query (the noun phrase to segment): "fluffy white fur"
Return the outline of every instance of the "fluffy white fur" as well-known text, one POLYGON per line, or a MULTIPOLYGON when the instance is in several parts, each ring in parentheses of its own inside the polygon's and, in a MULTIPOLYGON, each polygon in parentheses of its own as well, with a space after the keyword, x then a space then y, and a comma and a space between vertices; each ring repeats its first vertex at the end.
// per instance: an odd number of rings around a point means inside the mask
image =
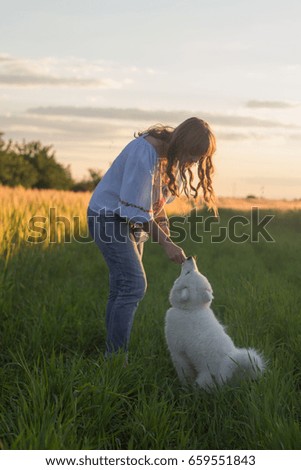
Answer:
POLYGON ((227 382, 232 382, 247 377, 255 379, 262 373, 265 367, 264 359, 253 349, 244 349, 236 348, 231 338, 227 335, 223 326, 219 323, 210 307, 213 296, 212 288, 207 279, 198 270, 194 258, 188 258, 182 265, 181 274, 174 284, 169 297, 172 307, 166 312, 165 335, 172 360, 180 380, 183 384, 195 383, 201 388, 209 391, 217 385, 221 385, 227 382))

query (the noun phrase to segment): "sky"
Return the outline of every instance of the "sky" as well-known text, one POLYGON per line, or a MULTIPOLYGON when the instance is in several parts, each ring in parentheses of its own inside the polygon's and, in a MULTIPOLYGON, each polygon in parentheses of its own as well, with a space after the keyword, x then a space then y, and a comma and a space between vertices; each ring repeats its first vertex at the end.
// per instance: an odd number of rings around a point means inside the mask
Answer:
POLYGON ((190 116, 198 116, 209 123, 217 138, 217 151, 214 157, 215 172, 214 187, 218 196, 244 197, 250 194, 268 198, 301 198, 301 2, 297 0, 226 0, 154 0, 147 2, 140 0, 25 0, 2 0, 1 5, 0 28, 0 128, 5 140, 25 141, 39 140, 45 145, 53 144, 58 162, 71 166, 72 175, 77 179, 88 176, 88 168, 107 170, 110 164, 136 132, 157 123, 175 126, 190 116))

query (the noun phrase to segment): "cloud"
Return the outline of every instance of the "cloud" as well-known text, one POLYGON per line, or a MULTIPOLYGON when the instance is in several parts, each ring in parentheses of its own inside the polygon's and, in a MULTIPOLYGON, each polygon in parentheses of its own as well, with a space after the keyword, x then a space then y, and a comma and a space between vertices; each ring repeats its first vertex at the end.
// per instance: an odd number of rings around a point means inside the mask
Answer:
POLYGON ((81 88, 119 88, 132 81, 125 74, 115 80, 113 75, 117 76, 116 71, 116 63, 113 68, 112 64, 101 61, 88 61, 84 59, 75 58, 57 59, 59 58, 46 57, 39 59, 33 59, 15 58, 1 53, 0 58, 0 87, 18 87, 25 88, 30 87, 34 88, 39 87, 49 87, 64 88, 68 87, 81 88))
POLYGON ((278 109, 282 109, 293 108, 300 105, 300 103, 295 103, 284 101, 267 101, 255 100, 251 100, 246 103, 247 108, 265 108, 278 109))
MULTIPOLYGON (((144 127, 141 122, 137 122, 133 125, 130 120, 125 119, 102 119, 98 116, 91 119, 91 115, 87 112, 78 116, 62 114, 40 114, 0 115, 0 129, 6 129, 6 132, 13 132, 17 136, 37 135, 48 134, 50 138, 55 136, 55 140, 66 140, 71 139, 75 141, 90 139, 99 141, 100 139, 113 140, 132 137, 134 130, 140 130, 144 127)), ((249 139, 254 139, 259 140, 267 136, 254 132, 238 132, 217 130, 216 133, 218 140, 233 141, 245 141, 249 139)), ((116 114, 105 113, 106 118, 111 115, 116 114)))
POLYGON ((10 56, 6 54, 0 54, 0 64, 1 62, 5 63, 8 62, 12 60, 10 56))
POLYGON ((0 115, 0 130, 10 133, 19 138, 33 138, 34 134, 38 139, 40 135, 47 135, 51 138, 55 137, 55 140, 65 140, 72 139, 72 141, 84 141, 88 138, 98 141, 102 139, 116 139, 121 138, 125 135, 129 136, 133 135, 133 131, 125 127, 118 124, 100 122, 96 121, 93 122, 85 120, 77 119, 66 120, 66 119, 43 117, 24 115, 10 115, 8 116, 0 115))
POLYGON ((67 106, 63 107, 57 106, 59 107, 44 107, 30 108, 27 112, 38 115, 59 116, 69 116, 102 119, 110 119, 133 120, 139 121, 142 120, 158 122, 158 120, 167 121, 176 121, 190 117, 191 113, 183 111, 164 111, 160 110, 156 111, 150 110, 145 110, 137 108, 107 108, 85 107, 79 107, 67 106))
POLYGON ((289 135, 289 139, 294 139, 292 140, 298 141, 300 140, 301 142, 301 134, 299 133, 297 134, 291 134, 289 135))
POLYGON ((145 110, 137 108, 109 108, 85 107, 60 106, 56 107, 42 107, 30 108, 27 112, 35 115, 54 116, 68 116, 101 119, 116 119, 128 121, 150 121, 154 124, 159 122, 166 123, 178 123, 194 115, 200 116, 214 126, 252 127, 271 128, 298 128, 298 126, 287 124, 272 120, 262 119, 246 116, 231 115, 202 112, 196 112, 180 110, 171 111, 159 110, 145 110))
POLYGON ((226 132, 223 132, 217 131, 216 134, 218 140, 237 141, 247 140, 252 139, 256 139, 256 140, 264 138, 264 136, 260 134, 248 132, 249 133, 243 132, 245 133, 226 132))
POLYGON ((35 75, 25 74, 21 75, 5 74, 0 74, 0 86, 2 85, 12 87, 80 87, 107 88, 118 87, 117 83, 111 81, 105 80, 91 80, 87 79, 67 78, 62 78, 51 76, 35 75))

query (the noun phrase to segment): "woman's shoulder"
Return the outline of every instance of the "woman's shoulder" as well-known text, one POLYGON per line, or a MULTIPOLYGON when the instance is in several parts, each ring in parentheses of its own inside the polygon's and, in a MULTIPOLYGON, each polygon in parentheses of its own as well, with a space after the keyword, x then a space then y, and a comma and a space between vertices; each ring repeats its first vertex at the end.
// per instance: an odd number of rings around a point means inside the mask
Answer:
POLYGON ((144 138, 144 134, 134 139, 128 143, 121 153, 126 155, 129 160, 143 165, 152 169, 154 168, 158 160, 158 156, 156 151, 154 147, 144 138))

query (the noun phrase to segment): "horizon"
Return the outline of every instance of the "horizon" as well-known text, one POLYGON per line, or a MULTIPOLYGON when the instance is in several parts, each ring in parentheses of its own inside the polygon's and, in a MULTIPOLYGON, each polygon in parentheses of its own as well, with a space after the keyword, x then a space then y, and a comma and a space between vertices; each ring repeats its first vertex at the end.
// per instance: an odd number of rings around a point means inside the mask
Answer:
POLYGON ((42 4, 37 0, 13 0, 3 6, 0 22, 0 128, 5 140, 39 140, 45 145, 53 145, 58 163, 71 166, 72 176, 77 180, 87 176, 88 167, 105 170, 137 132, 159 122, 173 126, 194 115, 207 120, 217 137, 217 151, 214 157, 215 175, 213 180, 216 194, 220 197, 245 197, 249 194, 268 199, 299 199, 301 195, 301 157, 300 153, 301 105, 300 89, 301 75, 301 33, 298 19, 301 13, 301 4, 295 0, 290 0, 288 9, 280 1, 256 0, 250 4, 233 0, 226 3, 219 0, 190 1, 189 6, 182 0, 154 0, 151 5, 132 0, 124 4, 121 0, 103 1, 91 0, 84 5, 79 1, 55 0, 50 4, 42 4))

